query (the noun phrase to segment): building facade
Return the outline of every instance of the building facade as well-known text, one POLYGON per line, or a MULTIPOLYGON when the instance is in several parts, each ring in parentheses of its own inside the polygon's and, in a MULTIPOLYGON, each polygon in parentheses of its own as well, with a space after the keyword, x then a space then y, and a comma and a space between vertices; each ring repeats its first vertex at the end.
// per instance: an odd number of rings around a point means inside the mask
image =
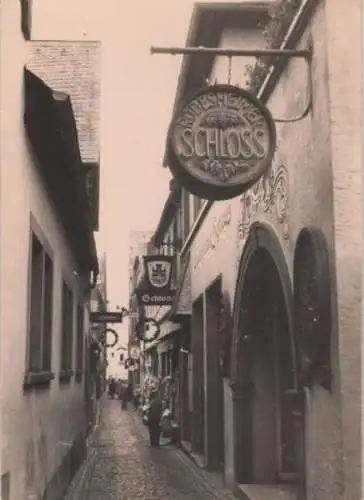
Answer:
POLYGON ((256 184, 242 195, 226 201, 202 201, 182 189, 181 201, 183 221, 181 258, 190 261, 192 307, 190 337, 191 366, 183 374, 192 389, 188 402, 190 421, 187 439, 206 467, 223 472, 226 483, 244 498, 258 498, 263 492, 272 498, 325 499, 361 499, 361 432, 360 428, 361 370, 361 213, 360 121, 359 8, 357 2, 289 0, 276 3, 273 15, 267 2, 241 2, 237 4, 196 4, 186 45, 255 49, 269 47, 312 50, 311 60, 291 58, 271 64, 246 58, 225 58, 209 55, 184 58, 178 83, 175 108, 207 82, 229 83, 248 89, 269 107, 276 125, 277 146, 271 168, 256 184), (337 30, 339 19, 348 20, 337 30))
POLYGON ((181 426, 183 409, 182 394, 185 389, 182 385, 183 376, 181 371, 185 361, 181 358, 188 352, 181 347, 188 342, 190 309, 190 297, 189 280, 186 276, 188 270, 188 265, 178 257, 182 238, 182 224, 181 190, 175 182, 171 180, 169 193, 156 229, 150 235, 148 244, 134 261, 130 306, 132 317, 130 323, 130 345, 137 345, 140 353, 139 374, 139 384, 144 398, 148 399, 152 388, 159 387, 165 407, 169 408, 176 423, 181 426), (170 259, 172 265, 170 285, 171 285, 172 301, 171 305, 143 305, 138 301, 137 296, 144 288, 146 281, 146 271, 144 257, 152 254, 158 261, 158 257, 170 259), (177 278, 180 274, 186 278, 180 281, 179 287, 177 278))
POLYGON ((27 66, 32 45, 30 40, 28 2, 6 2, 1 8, 1 145, 1 306, 2 454, 1 467, 3 500, 25 500, 45 498, 61 498, 71 479, 85 455, 87 426, 84 409, 85 401, 86 338, 89 327, 89 293, 98 270, 92 215, 72 98, 64 89, 47 84, 35 69, 27 66))
POLYGON ((124 365, 128 372, 128 378, 133 388, 133 392, 138 391, 144 382, 144 372, 141 354, 142 348, 142 341, 139 332, 139 323, 143 314, 140 310, 136 299, 135 292, 143 273, 143 256, 152 254, 156 251, 151 242, 153 231, 131 231, 129 239, 129 307, 128 332, 128 342, 127 351, 124 356, 124 365))
MULTIPOLYGON (((100 414, 100 400, 106 388, 106 375, 108 364, 108 359, 106 345, 106 328, 105 324, 98 324, 90 321, 90 326, 87 344, 85 388, 87 428, 88 434, 98 423, 98 417, 100 414)), ((103 254, 99 261, 99 273, 97 277, 95 285, 90 292, 89 312, 107 312, 107 291, 106 254, 103 254)))

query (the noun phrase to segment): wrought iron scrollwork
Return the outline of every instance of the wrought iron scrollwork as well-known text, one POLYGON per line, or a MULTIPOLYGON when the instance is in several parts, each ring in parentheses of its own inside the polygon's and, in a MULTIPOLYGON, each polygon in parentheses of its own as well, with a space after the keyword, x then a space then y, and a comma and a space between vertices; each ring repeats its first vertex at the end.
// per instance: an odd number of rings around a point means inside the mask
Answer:
POLYGON ((106 348, 110 348, 114 347, 117 343, 119 338, 117 333, 114 329, 108 328, 107 327, 104 334, 100 340, 104 344, 106 348), (106 342, 106 338, 107 332, 110 332, 114 337, 114 341, 111 343, 110 344, 106 342))
POLYGON ((288 217, 289 201, 289 181, 287 168, 282 163, 277 166, 272 166, 259 180, 253 187, 245 192, 241 198, 241 218, 238 225, 238 233, 239 239, 245 239, 248 235, 251 226, 257 214, 262 213, 273 213, 278 223, 283 225, 283 231, 285 240, 289 237, 288 217))
POLYGON ((149 343, 155 340, 159 337, 160 333, 160 325, 156 319, 154 318, 144 318, 143 321, 138 322, 136 326, 136 331, 138 338, 146 343, 149 343), (150 331, 150 327, 152 324, 155 328, 154 332, 150 335, 146 335, 146 332, 150 331))

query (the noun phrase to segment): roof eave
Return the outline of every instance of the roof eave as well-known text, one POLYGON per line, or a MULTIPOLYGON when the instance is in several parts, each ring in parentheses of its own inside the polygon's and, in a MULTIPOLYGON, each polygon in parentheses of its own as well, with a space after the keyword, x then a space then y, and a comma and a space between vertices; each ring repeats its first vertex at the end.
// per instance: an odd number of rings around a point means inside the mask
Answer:
POLYGON ((85 181, 81 167, 81 161, 72 106, 68 95, 64 93, 56 93, 38 77, 24 66, 25 90, 25 100, 24 121, 34 154, 37 159, 36 164, 40 170, 45 183, 45 187, 52 197, 57 212, 61 219, 72 247, 81 266, 94 270, 98 269, 96 245, 90 222, 90 212, 87 195, 85 181))
POLYGON ((151 244, 157 247, 162 245, 164 236, 174 217, 180 205, 181 195, 181 188, 175 184, 172 179, 170 188, 170 192, 164 206, 158 225, 151 239, 151 244))

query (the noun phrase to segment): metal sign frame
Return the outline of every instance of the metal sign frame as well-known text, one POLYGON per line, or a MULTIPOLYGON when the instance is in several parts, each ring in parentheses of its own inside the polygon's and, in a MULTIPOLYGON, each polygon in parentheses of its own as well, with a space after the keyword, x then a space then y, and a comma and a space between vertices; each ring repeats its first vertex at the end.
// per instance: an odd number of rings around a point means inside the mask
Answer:
POLYGON ((123 312, 121 311, 117 311, 113 312, 109 311, 104 311, 106 312, 91 312, 90 315, 90 319, 92 323, 122 323, 123 319, 123 312))
POLYGON ((271 164, 276 147, 276 131, 274 121, 268 108, 252 93, 238 87, 226 83, 203 87, 185 100, 173 117, 168 132, 168 165, 172 173, 187 190, 193 194, 209 200, 227 200, 245 192, 264 174, 271 164), (212 154, 206 144, 202 154, 198 152, 197 143, 203 131, 207 143, 210 132, 215 132, 215 150, 212 154), (229 136, 234 136, 234 152, 229 152, 229 136), (182 144, 186 144, 191 151, 183 151, 182 144), (188 143, 186 135, 188 131, 191 137, 188 143), (248 134, 248 139, 244 138, 248 134))

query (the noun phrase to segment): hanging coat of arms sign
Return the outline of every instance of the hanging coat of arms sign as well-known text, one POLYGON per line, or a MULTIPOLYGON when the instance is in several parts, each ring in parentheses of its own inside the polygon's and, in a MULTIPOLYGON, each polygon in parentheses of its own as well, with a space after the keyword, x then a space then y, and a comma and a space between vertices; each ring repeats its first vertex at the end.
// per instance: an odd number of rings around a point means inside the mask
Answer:
POLYGON ((171 289, 171 282, 174 259, 172 256, 156 255, 150 255, 148 256, 144 256, 145 272, 145 279, 138 294, 138 301, 144 305, 171 305, 174 297, 174 293, 171 289))
POLYGON ((172 258, 165 256, 144 256, 148 282, 149 286, 153 288, 164 289, 170 287, 172 264, 172 258))

